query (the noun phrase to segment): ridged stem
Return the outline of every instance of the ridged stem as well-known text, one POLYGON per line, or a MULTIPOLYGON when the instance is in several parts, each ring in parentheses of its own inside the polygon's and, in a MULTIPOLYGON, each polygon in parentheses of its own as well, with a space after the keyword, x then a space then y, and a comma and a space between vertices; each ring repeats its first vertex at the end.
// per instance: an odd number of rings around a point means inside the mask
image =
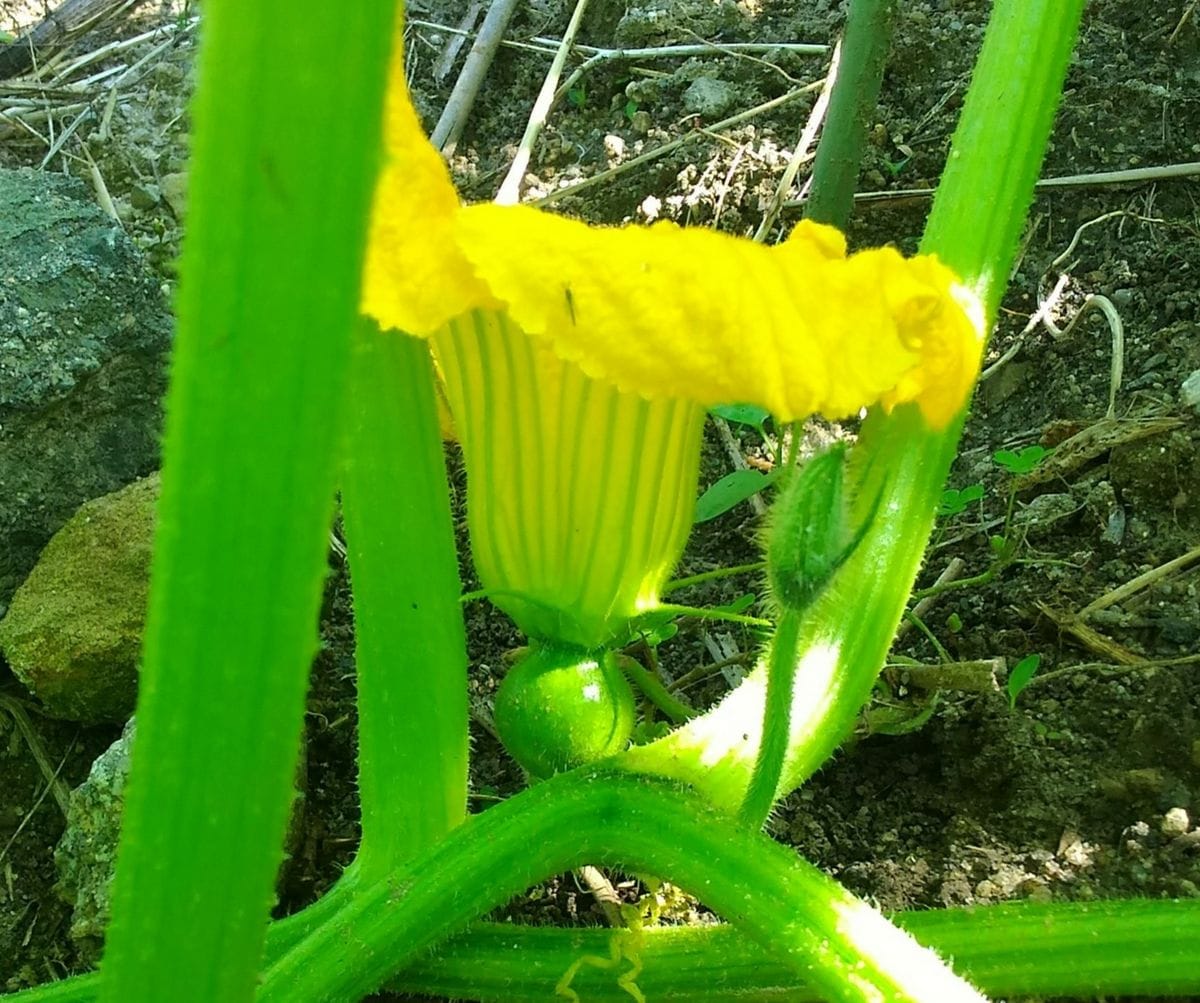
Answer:
POLYGON ((767 656, 767 689, 764 704, 764 719, 761 725, 763 735, 754 769, 749 782, 746 795, 739 809, 739 822, 751 829, 760 829, 771 812, 782 775, 790 737, 790 721, 795 667, 797 663, 797 645, 800 635, 802 614, 785 606, 780 611, 776 628, 767 656))
POLYGON ((349 906, 295 947, 265 973, 258 998, 261 1002, 359 998, 437 943, 537 881, 587 861, 663 875, 705 901, 832 1000, 978 1001, 982 998, 930 953, 811 865, 761 835, 738 829, 695 796, 661 781, 576 770, 552 778, 471 819, 408 868, 359 891, 349 906))
MULTIPOLYGON (((1195 996, 1200 990, 1200 900, 1162 901, 1132 900, 1082 903, 1020 903, 895 914, 892 921, 943 956, 953 958, 956 968, 992 997, 1195 996)), ((613 934, 612 930, 566 930, 479 923, 466 934, 441 946, 433 958, 421 961, 388 983, 390 989, 412 993, 493 1001, 553 998, 556 980, 579 955, 608 956, 613 934)), ((707 1003, 754 1003, 777 1000, 792 1003, 822 999, 821 993, 730 925, 711 927, 660 927, 642 931, 639 955, 643 968, 636 981, 648 1000, 703 1000, 707 1003)), ((627 960, 611 969, 582 966, 570 986, 588 1003, 628 1003, 629 996, 616 980, 631 966, 627 960)))
POLYGON ((265 0, 252 4, 215 0, 206 4, 194 122, 188 229, 183 252, 156 542, 138 705, 138 730, 121 836, 101 998, 112 1003, 247 1001, 254 993, 288 813, 325 569, 335 481, 339 425, 373 181, 393 12, 390 0, 351 4, 334 34, 314 31, 328 11, 317 0, 265 0), (330 66, 354 66, 354 73, 318 72, 330 66))
MULTIPOLYGON (((1082 903, 1021 903, 893 914, 892 921, 947 958, 990 996, 1200 996, 1200 900, 1130 900, 1082 903)), ((615 931, 478 923, 387 983, 390 991, 507 1003, 514 999, 552 999, 561 974, 582 955, 608 956, 615 931)), ((648 1000, 704 1000, 708 1003, 747 1003, 818 1000, 821 995, 734 927, 662 927, 642 930, 638 956, 644 967, 636 982, 648 1000)), ((628 958, 611 968, 581 966, 571 985, 589 1003, 627 1003, 630 996, 616 980, 632 966, 628 958)), ((92 1003, 100 981, 95 973, 74 977, 3 998, 14 1003, 92 1003)), ((294 917, 272 925, 267 947, 268 957, 278 957, 297 929, 294 917)))
POLYGON ((356 863, 361 881, 378 879, 430 846, 465 819, 467 784, 467 664, 456 551, 427 343, 393 332, 381 334, 374 322, 361 318, 355 339, 347 417, 348 433, 342 479, 342 503, 354 599, 358 701, 358 754, 362 839, 356 863))
POLYGON ((844 229, 853 207, 853 197, 860 168, 867 129, 874 114, 887 57, 896 0, 850 0, 835 83, 831 93, 828 111, 813 166, 811 187, 805 206, 805 218, 844 229))

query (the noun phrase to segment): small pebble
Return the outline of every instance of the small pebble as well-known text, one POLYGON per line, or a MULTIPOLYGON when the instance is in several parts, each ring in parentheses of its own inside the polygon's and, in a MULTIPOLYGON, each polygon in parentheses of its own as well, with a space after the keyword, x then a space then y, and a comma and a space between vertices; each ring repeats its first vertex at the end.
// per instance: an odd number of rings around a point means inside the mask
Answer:
POLYGON ((1174 838, 1186 834, 1190 828, 1190 818, 1185 808, 1175 807, 1166 812, 1160 824, 1160 829, 1163 835, 1169 838, 1174 838))
POLYGON ((1193 409, 1196 413, 1200 415, 1200 369, 1196 369, 1182 383, 1180 394, 1182 404, 1193 409))
POLYGON ((639 110, 632 115, 631 124, 632 129, 639 135, 647 135, 652 127, 652 120, 650 114, 644 110, 639 110))
POLYGON ((736 92, 732 85, 719 79, 708 77, 699 77, 688 87, 683 96, 685 110, 709 119, 720 118, 731 109, 736 99, 736 92))
POLYGON ((604 146, 607 157, 610 163, 618 163, 625 158, 626 148, 625 140, 621 136, 614 134, 609 134, 604 137, 604 146))

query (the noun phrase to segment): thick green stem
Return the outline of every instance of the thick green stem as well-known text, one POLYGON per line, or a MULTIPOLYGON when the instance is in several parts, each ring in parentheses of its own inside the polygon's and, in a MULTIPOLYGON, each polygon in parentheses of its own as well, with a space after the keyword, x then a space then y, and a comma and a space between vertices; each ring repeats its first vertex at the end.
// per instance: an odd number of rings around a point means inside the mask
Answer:
POLYGON ((470 820, 406 869, 359 891, 350 904, 265 972, 259 1002, 356 998, 377 988, 383 980, 468 923, 539 880, 588 861, 664 875, 701 898, 833 1000, 877 1000, 978 1001, 979 995, 924 949, 821 872, 763 836, 733 826, 696 797, 661 781, 579 770, 550 779, 470 820))
POLYGON ((426 344, 398 333, 381 334, 373 321, 360 320, 351 370, 346 457, 342 482, 343 509, 354 596, 359 714, 358 749, 362 842, 356 862, 361 881, 378 879, 427 848, 465 819, 467 784, 467 688, 465 638, 458 599, 460 587, 429 353, 426 344))
MULTIPOLYGON (((962 424, 962 415, 945 430, 931 431, 913 405, 886 414, 877 409, 865 421, 854 457, 856 519, 865 519, 877 498, 879 515, 824 595, 814 604, 801 633, 792 708, 790 747, 781 788, 794 789, 822 764, 850 732, 885 657, 917 571, 962 424)), ((997 0, 923 246, 957 270, 982 304, 981 331, 988 329, 1002 293, 1054 115, 1084 0, 997 0)), ((716 708, 654 744, 630 750, 621 761, 631 769, 679 777, 702 791, 715 803, 733 811, 745 795, 761 740, 766 668, 762 664, 716 708)))
POLYGON ((896 0, 850 0, 837 74, 812 172, 812 183, 805 207, 805 217, 816 222, 827 223, 844 230, 850 215, 867 131, 876 107, 887 57, 896 0))
MULTIPOLYGON (((893 921, 945 957, 991 997, 1036 996, 1194 996, 1200 992, 1200 900, 1168 901, 1131 900, 1110 902, 1034 904, 1025 902, 975 908, 899 913, 893 921)), ((556 980, 579 955, 608 956, 613 931, 516 927, 506 924, 477 924, 469 933, 440 947, 434 957, 414 965, 389 983, 390 988, 415 993, 482 1000, 553 999, 556 980)), ((643 967, 636 982, 648 1000, 703 1000, 707 1003, 801 1002, 823 998, 813 985, 799 982, 790 969, 730 925, 714 927, 663 927, 643 931, 638 954, 643 967)), ((629 996, 616 980, 631 966, 627 959, 614 969, 586 966, 579 969, 571 985, 588 1003, 628 1003, 629 996)))
POLYGON ((252 999, 290 804, 308 671, 317 646, 316 628, 332 512, 339 424, 371 192, 377 163, 379 127, 393 12, 387 0, 351 5, 334 34, 313 31, 326 12, 323 3, 270 0, 252 4, 212 0, 207 6, 194 120, 188 232, 181 267, 178 330, 168 402, 162 487, 138 710, 139 725, 123 826, 104 965, 103 1000, 126 1003, 252 999), (353 74, 317 72, 330 65, 355 67, 353 74))
MULTIPOLYGON (((1131 900, 1089 903, 1010 903, 1002 905, 894 914, 891 919, 925 945, 954 960, 956 967, 990 996, 1200 996, 1200 900, 1131 900)), ((605 956, 610 952, 614 931, 478 923, 389 981, 388 988, 398 992, 507 1003, 514 999, 552 999, 561 974, 582 955, 605 956)), ((662 927, 643 931, 637 955, 644 968, 636 983, 648 999, 741 1003, 818 1000, 820 994, 734 927, 662 927)), ((628 1003, 629 995, 617 981, 633 964, 629 957, 613 968, 581 967, 571 987, 590 1003, 628 1003)), ((15 1003, 89 1003, 96 998, 100 977, 89 973, 4 998, 15 1003)), ((269 959, 295 941, 296 917, 272 925, 266 946, 269 959)), ((348 898, 332 894, 343 906, 348 898)))

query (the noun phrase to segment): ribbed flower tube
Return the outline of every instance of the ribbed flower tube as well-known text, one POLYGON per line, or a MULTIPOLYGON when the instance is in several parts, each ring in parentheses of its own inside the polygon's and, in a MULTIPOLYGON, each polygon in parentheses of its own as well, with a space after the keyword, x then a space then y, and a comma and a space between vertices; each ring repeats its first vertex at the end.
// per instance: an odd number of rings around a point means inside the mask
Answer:
POLYGON ((560 359, 542 340, 530 338, 504 314, 478 309, 449 322, 432 339, 468 471, 468 517, 475 565, 490 599, 512 617, 526 635, 594 648, 605 644, 632 616, 657 604, 660 588, 681 554, 692 522, 703 408, 680 398, 649 400, 585 376, 578 366, 560 359))

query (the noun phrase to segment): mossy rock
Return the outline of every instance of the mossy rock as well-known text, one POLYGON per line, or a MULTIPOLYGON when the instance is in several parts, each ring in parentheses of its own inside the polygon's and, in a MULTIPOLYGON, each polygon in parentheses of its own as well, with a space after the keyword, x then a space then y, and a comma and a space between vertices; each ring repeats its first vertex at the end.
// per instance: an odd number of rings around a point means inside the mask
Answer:
POLYGON ((50 716, 84 722, 123 721, 133 712, 146 607, 158 485, 157 473, 102 498, 84 504, 50 541, 26 581, 17 591, 0 626, 0 647, 17 677, 36 695, 50 716))
MULTIPOLYGON (((53 854, 59 879, 54 889, 58 896, 74 907, 69 933, 83 961, 91 965, 98 962, 111 913, 110 892, 124 811, 126 786, 136 737, 136 718, 130 718, 119 738, 95 760, 85 781, 71 792, 66 829, 53 854)), ((285 841, 285 853, 288 858, 299 851, 304 832, 307 780, 307 748, 302 744, 295 779, 295 797, 285 841)), ((280 867, 276 885, 282 891, 287 862, 286 857, 280 867)))

